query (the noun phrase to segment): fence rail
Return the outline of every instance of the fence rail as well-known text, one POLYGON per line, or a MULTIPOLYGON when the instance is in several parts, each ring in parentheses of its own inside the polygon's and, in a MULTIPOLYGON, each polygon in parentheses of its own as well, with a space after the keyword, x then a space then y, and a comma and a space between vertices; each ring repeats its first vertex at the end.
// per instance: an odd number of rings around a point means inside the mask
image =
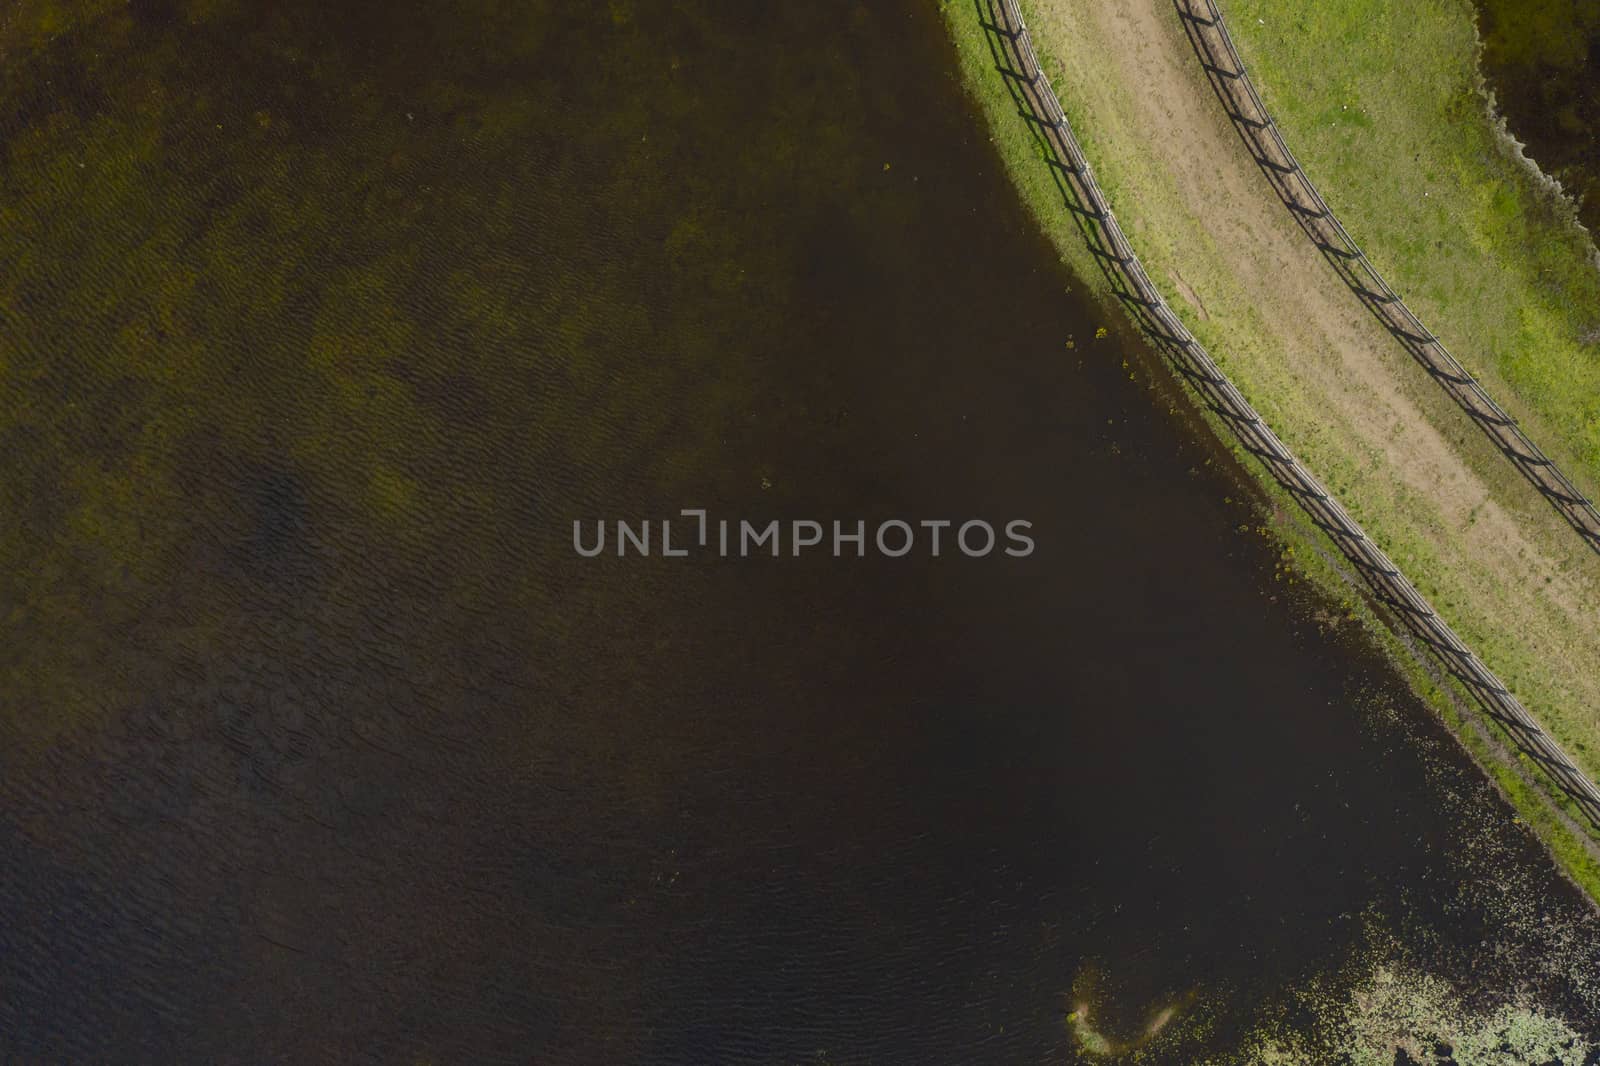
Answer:
POLYGON ((1153 283, 1127 240, 1093 174, 1056 95, 1043 73, 1016 0, 974 0, 988 35, 991 52, 1024 119, 1030 123, 1063 197, 1116 296, 1211 410, 1228 425, 1246 450, 1258 458, 1312 519, 1332 539, 1380 601, 1441 660, 1445 668, 1469 690, 1488 715, 1501 724, 1518 748, 1544 769, 1595 826, 1600 827, 1600 792, 1509 690, 1453 632, 1403 574, 1324 487, 1288 450, 1174 313, 1153 283))
POLYGON ((1463 409, 1513 465, 1542 494, 1593 550, 1600 554, 1600 512, 1545 454, 1421 321, 1377 271, 1334 214, 1290 150, 1245 68, 1216 0, 1173 0, 1191 43, 1221 103, 1258 166, 1293 217, 1344 282, 1393 337, 1463 409))

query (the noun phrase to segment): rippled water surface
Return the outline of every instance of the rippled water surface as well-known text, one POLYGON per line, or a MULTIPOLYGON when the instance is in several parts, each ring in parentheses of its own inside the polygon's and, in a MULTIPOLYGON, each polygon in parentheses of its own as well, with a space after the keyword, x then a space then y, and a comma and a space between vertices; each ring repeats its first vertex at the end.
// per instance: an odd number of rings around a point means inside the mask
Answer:
POLYGON ((0 26, 0 847, 0 1060, 141 1062, 944 1063, 1076 1061, 1071 1009, 1129 1040, 1171 1009, 1152 1061, 1190 1062, 1259 1024, 1312 1025, 1285 993, 1319 979, 1331 993, 1372 953, 1443 975, 1476 1003, 1520 990, 1593 1027, 1594 923, 1460 754, 1339 616, 1278 579, 1238 473, 1172 407, 1143 351, 1085 300, 1019 208, 958 82, 938 12, 923 3, 241 3, 207 0, 61 6, 26 0, 0 26), (738 519, 1028 518, 1038 546, 1029 558, 576 558, 572 519, 662 517, 684 506, 738 519))

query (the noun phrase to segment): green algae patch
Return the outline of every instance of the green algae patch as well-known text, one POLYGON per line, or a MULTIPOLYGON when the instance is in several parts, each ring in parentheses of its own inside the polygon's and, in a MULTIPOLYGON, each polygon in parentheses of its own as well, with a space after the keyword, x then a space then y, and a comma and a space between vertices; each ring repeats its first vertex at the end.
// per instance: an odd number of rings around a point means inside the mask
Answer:
POLYGON ((1086 983, 1080 980, 1073 994, 1073 1005, 1066 1015, 1067 1026, 1079 1048, 1093 1057, 1116 1060, 1169 1049, 1170 1044, 1178 1042, 1171 1039, 1185 1027, 1180 1023, 1197 998, 1195 993, 1189 992, 1171 1002, 1155 1006, 1139 1022, 1134 1030, 1124 1035, 1116 1035, 1108 1028, 1102 1028, 1094 1002, 1093 994, 1081 987, 1086 983))
POLYGON ((1314 1019, 1310 1036, 1262 1035, 1252 1038, 1239 1055, 1210 1061, 1207 1066, 1253 1063, 1259 1066, 1292 1066, 1315 1062, 1339 1062, 1357 1066, 1391 1066, 1399 1060, 1421 1066, 1526 1066, 1533 1063, 1583 1066, 1593 1048, 1568 1021, 1527 1004, 1505 1003, 1490 1007, 1470 1007, 1446 982, 1415 970, 1384 964, 1376 966, 1355 987, 1334 992, 1314 985, 1292 996, 1296 1010, 1314 1019))
MULTIPOLYGON (((1330 1062, 1354 1066, 1531 1066, 1583 1066, 1599 1048, 1584 1034, 1583 1020, 1544 1006, 1528 993, 1504 989, 1466 991, 1434 972, 1387 930, 1387 923, 1372 913, 1364 917, 1360 942, 1344 961, 1306 974, 1286 985, 1256 992, 1245 1009, 1244 1025, 1219 1033, 1212 1020, 1235 1009, 1242 989, 1201 984, 1168 1001, 1131 1011, 1107 997, 1103 969, 1087 966, 1072 983, 1064 1023, 1082 1061, 1137 1066, 1182 1062, 1203 1066, 1305 1066, 1330 1062)), ((1525 920, 1538 921, 1538 902, 1516 898, 1521 889, 1512 889, 1512 910, 1526 910, 1525 920)), ((1578 975, 1586 994, 1593 994, 1592 975, 1578 975)), ((1568 928, 1554 938, 1583 936, 1581 929, 1568 928)))

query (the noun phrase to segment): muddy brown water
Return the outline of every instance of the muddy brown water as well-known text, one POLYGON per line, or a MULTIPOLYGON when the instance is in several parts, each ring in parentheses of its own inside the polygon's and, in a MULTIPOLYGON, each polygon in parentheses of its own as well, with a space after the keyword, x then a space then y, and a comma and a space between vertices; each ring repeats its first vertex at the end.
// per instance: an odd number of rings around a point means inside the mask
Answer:
POLYGON ((1283 990, 1332 974, 1383 936, 1486 1003, 1518 988, 1583 1021, 1595 923, 1477 773, 1336 609, 1278 581, 1242 476, 1151 380, 1152 360, 1063 270, 1015 199, 959 79, 938 11, 921 4, 616 3, 601 5, 140 4, 64 14, 37 5, 4 30, 0 447, 0 1058, 19 1061, 712 1063, 1061 1062, 1077 1056, 1065 1012, 1089 995, 1101 1023, 1128 1034, 1171 1003, 1201 1023, 1171 1055, 1227 1048, 1283 990), (1028 519, 1038 547, 1030 557, 577 558, 571 520, 662 518, 685 506, 734 519, 1028 519))

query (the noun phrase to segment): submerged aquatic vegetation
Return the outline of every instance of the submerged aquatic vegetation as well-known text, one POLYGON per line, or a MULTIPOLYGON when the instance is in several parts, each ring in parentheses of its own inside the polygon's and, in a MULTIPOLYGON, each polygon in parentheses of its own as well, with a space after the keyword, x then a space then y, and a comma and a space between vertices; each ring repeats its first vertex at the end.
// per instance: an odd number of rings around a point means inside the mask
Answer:
MULTIPOLYGON (((553 548, 528 531, 550 496, 526 472, 563 486, 598 456, 640 503, 700 466, 763 386, 759 368, 726 355, 787 311, 781 293, 795 271, 752 226, 763 173, 780 158, 798 175, 833 167, 826 142, 798 155, 788 124, 762 123, 748 141, 706 144, 714 107, 732 124, 749 101, 701 94, 699 66, 731 51, 728 26, 679 13, 555 13, 550 4, 419 6, 389 24, 364 5, 189 3, 67 5, 31 0, 0 19, 0 258, 10 266, 0 278, 0 598, 14 623, 58 639, 15 641, 0 671, 18 737, 41 749, 63 730, 94 726, 149 688, 166 650, 215 640, 240 602, 271 599, 295 617, 336 615, 355 602, 353 556, 385 571, 370 580, 415 590, 420 603, 482 607, 514 590, 541 634, 564 627, 564 574, 543 564, 553 548), (561 209, 575 184, 589 190, 578 210, 561 209)), ((834 85, 855 76, 838 61, 834 85)))
POLYGON ((1423 973, 1380 964, 1352 989, 1334 998, 1314 989, 1300 993, 1298 1006, 1315 1020, 1311 1035, 1272 1034, 1255 1037, 1237 1058, 1223 1060, 1227 1063, 1291 1066, 1320 1062, 1344 1062, 1356 1066, 1391 1066, 1399 1060, 1423 1066, 1448 1063, 1452 1066, 1584 1066, 1593 1048, 1568 1022, 1531 1004, 1512 1001, 1486 1008, 1469 1006, 1445 981, 1423 973))

